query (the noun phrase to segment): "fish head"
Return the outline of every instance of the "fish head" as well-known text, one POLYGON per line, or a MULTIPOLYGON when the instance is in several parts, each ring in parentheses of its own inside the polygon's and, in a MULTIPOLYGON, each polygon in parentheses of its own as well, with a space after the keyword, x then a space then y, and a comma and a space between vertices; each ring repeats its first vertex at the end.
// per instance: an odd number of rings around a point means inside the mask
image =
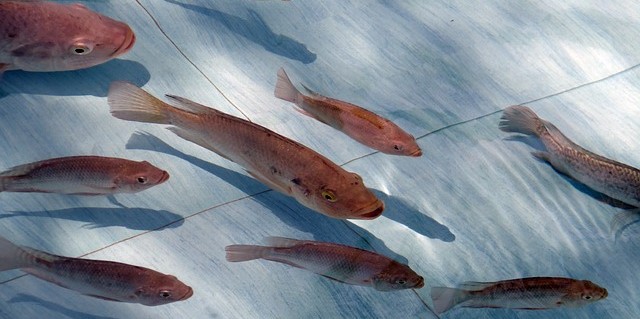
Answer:
POLYGON ((133 162, 123 167, 114 180, 117 188, 120 192, 135 193, 163 183, 170 178, 169 173, 153 165, 146 161, 140 162, 133 162))
POLYGON ((379 136, 381 137, 372 141, 375 146, 375 148, 386 154, 405 156, 418 157, 422 156, 422 151, 414 137, 397 126, 392 123, 386 126, 386 133, 379 136))
POLYGON ((564 306, 571 307, 577 307, 592 303, 604 299, 608 297, 608 291, 604 288, 599 286, 590 281, 586 280, 580 280, 571 284, 566 295, 563 296, 561 301, 564 306))
POLYGON ((45 22, 34 23, 30 31, 24 31, 19 40, 10 50, 12 68, 28 71, 62 71, 86 68, 102 63, 128 52, 133 46, 135 42, 135 34, 127 24, 102 15, 90 10, 84 6, 76 4, 68 5, 55 4, 58 10, 51 10, 45 22))
POLYGON ((394 261, 382 271, 374 277, 372 281, 373 286, 376 290, 383 291, 389 291, 405 289, 418 289, 424 287, 424 278, 416 273, 409 267, 394 261))
POLYGON ((381 215, 384 209, 384 203, 373 194, 370 190, 366 188, 360 176, 343 170, 335 174, 308 174, 292 180, 293 184, 291 191, 291 195, 304 205, 321 213, 330 217, 341 219, 374 219, 381 215))
POLYGON ((148 277, 144 285, 137 287, 134 293, 129 297, 130 301, 149 306, 155 306, 185 300, 189 298, 193 295, 193 289, 189 286, 183 283, 174 276, 170 275, 166 275, 159 273, 154 273, 153 275, 148 277))

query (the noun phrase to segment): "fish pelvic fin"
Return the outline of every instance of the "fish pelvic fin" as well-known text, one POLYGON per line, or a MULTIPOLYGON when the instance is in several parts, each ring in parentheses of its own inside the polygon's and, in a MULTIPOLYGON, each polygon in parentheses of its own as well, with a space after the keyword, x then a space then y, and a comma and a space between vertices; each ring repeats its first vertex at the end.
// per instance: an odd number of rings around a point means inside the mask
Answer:
POLYGON ((3 237, 0 237, 0 271, 22 268, 33 266, 36 262, 37 257, 31 254, 30 251, 34 251, 36 250, 21 247, 11 242, 3 237))
POLYGON ((434 306, 434 310, 436 314, 440 314, 449 310, 454 307, 461 302, 465 301, 467 293, 465 290, 461 289, 446 287, 432 287, 431 292, 431 296, 434 306))
POLYGON ((507 108, 504 111, 499 124, 499 129, 506 132, 512 132, 535 136, 539 136, 539 128, 544 125, 541 119, 528 107, 520 105, 515 105, 507 108))
POLYGON ((253 260, 263 258, 265 254, 270 248, 268 247, 252 245, 230 245, 225 247, 226 255, 225 257, 227 261, 232 262, 241 262, 253 260))
POLYGON ((173 107, 162 101, 136 86, 128 82, 122 81, 114 81, 110 86, 108 94, 108 103, 110 107, 110 111, 113 116, 117 118, 129 121, 164 124, 171 124, 170 111, 173 107))
POLYGON ((277 73, 277 80, 274 93, 275 97, 297 104, 300 100, 301 93, 294 86, 283 68, 280 68, 277 73))

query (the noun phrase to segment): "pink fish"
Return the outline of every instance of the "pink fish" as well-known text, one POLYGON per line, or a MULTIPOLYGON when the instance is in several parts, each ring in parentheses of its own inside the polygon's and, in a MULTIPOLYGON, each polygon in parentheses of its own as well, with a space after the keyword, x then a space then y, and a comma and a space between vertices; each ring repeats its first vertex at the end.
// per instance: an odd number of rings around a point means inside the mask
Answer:
POLYGON ((31 248, 18 246, 0 236, 0 271, 18 268, 36 277, 82 294, 106 300, 133 303, 138 303, 149 306, 155 306, 188 299, 194 294, 192 288, 184 284, 174 276, 163 274, 153 270, 137 266, 117 262, 66 257, 54 255, 31 248))
POLYGON ((72 156, 45 160, 14 167, 0 174, 0 191, 11 192, 37 192, 90 195, 105 195, 119 193, 133 193, 141 191, 162 183, 169 179, 169 174, 145 161, 137 162, 119 158, 92 156, 72 156))
POLYGON ((239 245, 230 245, 226 247, 226 259, 231 262, 239 262, 257 259, 263 259, 282 263, 307 270, 331 279, 348 284, 372 287, 377 290, 386 291, 405 289, 418 289, 424 287, 424 279, 406 265, 397 262, 385 256, 372 252, 348 246, 324 242, 300 240, 278 237, 268 237, 267 241, 269 246, 239 245))
POLYGON ((46 1, 0 1, 0 74, 7 70, 42 71, 58 71, 73 70, 90 67, 102 63, 119 56, 129 51, 135 43, 135 35, 128 25, 92 11, 80 4, 62 4, 46 1))
POLYGON ((493 282, 465 282, 460 288, 438 287, 432 287, 431 294, 436 313, 442 313, 456 306, 475 308, 509 308, 533 310, 563 307, 580 307, 604 299, 608 296, 607 290, 587 280, 577 280, 568 278, 548 277, 533 277, 493 282))
POLYGON ((305 89, 309 92, 308 96, 303 94, 293 86, 284 69, 280 68, 277 75, 278 77, 274 94, 278 98, 294 103, 300 112, 332 127, 342 132, 364 145, 388 154, 418 157, 423 154, 414 137, 389 120, 359 106, 343 101, 323 96, 310 90, 303 85, 305 89))

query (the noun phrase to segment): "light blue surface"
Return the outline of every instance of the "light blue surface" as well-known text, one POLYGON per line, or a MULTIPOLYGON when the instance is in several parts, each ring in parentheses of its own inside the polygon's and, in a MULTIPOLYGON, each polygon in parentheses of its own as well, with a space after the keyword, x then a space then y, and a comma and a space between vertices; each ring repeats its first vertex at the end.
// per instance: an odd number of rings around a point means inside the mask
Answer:
POLYGON ((137 194, 115 195, 115 199, 45 194, 0 193, 0 234, 16 243, 63 255, 122 261, 173 274, 195 289, 192 299, 154 308, 89 298, 13 270, 0 274, 0 318, 436 318, 423 303, 431 304, 429 289, 433 286, 452 286, 463 281, 490 281, 530 276, 559 276, 590 280, 609 289, 609 298, 583 308, 536 311, 454 309, 442 318, 636 318, 640 312, 637 273, 640 226, 630 225, 615 242, 608 225, 619 209, 598 200, 578 185, 528 154, 538 145, 535 140, 503 133, 497 129, 501 108, 524 102, 583 147, 636 167, 640 166, 640 92, 638 1, 632 0, 603 4, 596 1, 412 1, 241 1, 117 0, 86 2, 90 8, 130 24, 139 39, 132 51, 121 58, 87 70, 55 73, 6 72, 0 86, 9 95, 0 99, 0 168, 52 157, 91 154, 146 160, 172 173, 169 182, 137 194), (248 177, 239 166, 168 131, 163 126, 122 121, 110 116, 105 94, 112 80, 129 80, 157 96, 176 94, 253 121, 299 141, 360 175, 386 203, 384 216, 372 221, 339 221, 320 215, 248 177), (424 289, 385 293, 368 288, 344 285, 286 265, 263 261, 232 264, 224 261, 224 245, 258 243, 267 235, 336 242, 378 251, 407 263, 427 280, 424 289), (301 82, 321 93, 358 104, 391 119, 417 137, 425 155, 420 158, 404 158, 375 153, 322 124, 296 113, 291 105, 272 96, 278 67, 284 66, 294 82, 301 82))

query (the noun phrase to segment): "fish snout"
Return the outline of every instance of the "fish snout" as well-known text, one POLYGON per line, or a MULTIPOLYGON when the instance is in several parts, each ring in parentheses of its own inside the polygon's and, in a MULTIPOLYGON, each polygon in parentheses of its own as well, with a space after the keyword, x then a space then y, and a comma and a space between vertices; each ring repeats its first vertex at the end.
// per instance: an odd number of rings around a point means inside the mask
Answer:
POLYGON ((162 175, 158 182, 158 184, 164 183, 166 181, 170 178, 170 174, 166 171, 162 171, 162 175))
POLYGON ((375 204, 373 206, 373 210, 370 210, 356 217, 358 219, 374 219, 380 216, 384 210, 384 204, 381 200, 377 200, 375 204))
POLYGON ((193 289, 190 287, 188 287, 188 291, 186 292, 184 296, 183 296, 179 299, 180 301, 188 299, 193 295, 193 289))
POLYGON ((421 276, 419 276, 419 279, 415 286, 414 285, 413 289, 418 289, 423 288, 425 283, 424 282, 424 278, 421 276))
POLYGON ((133 31, 129 26, 125 24, 124 27, 126 28, 125 33, 125 37, 122 43, 118 49, 112 54, 112 57, 116 57, 121 55, 127 52, 132 48, 136 41, 136 37, 134 32, 133 31))
POLYGON ((419 148, 413 152, 409 154, 409 156, 414 157, 419 157, 423 155, 422 150, 419 148))

